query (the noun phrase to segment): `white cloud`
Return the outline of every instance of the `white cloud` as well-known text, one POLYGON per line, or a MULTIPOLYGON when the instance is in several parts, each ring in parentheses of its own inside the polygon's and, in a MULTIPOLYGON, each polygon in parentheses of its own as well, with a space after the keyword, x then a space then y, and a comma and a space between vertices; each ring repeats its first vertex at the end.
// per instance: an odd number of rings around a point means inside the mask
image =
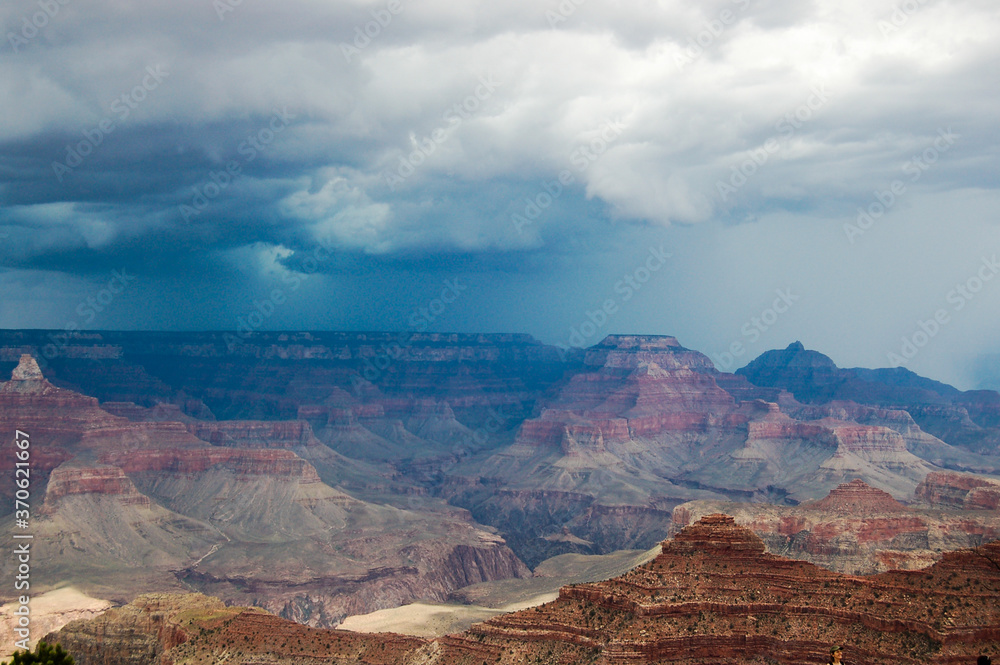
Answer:
POLYGON ((303 188, 286 197, 281 204, 284 213, 307 222, 315 240, 322 245, 351 250, 364 250, 376 253, 383 253, 393 248, 393 237, 386 232, 393 213, 389 205, 371 202, 360 189, 352 185, 342 176, 330 174, 324 184, 315 191, 303 188))

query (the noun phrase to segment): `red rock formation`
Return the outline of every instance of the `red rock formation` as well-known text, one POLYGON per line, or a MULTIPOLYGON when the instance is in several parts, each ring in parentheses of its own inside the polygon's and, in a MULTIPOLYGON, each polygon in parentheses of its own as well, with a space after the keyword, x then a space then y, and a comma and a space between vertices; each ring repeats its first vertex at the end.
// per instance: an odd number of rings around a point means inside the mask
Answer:
POLYGON ((891 513, 905 511, 906 507, 897 501, 889 494, 881 490, 871 487, 858 478, 833 489, 828 496, 816 502, 805 504, 802 508, 836 512, 858 516, 874 513, 891 513))
POLYGON ((786 417, 782 419, 772 419, 748 422, 748 442, 759 440, 788 440, 803 439, 830 440, 829 430, 821 426, 808 423, 797 422, 786 417))
POLYGON ((291 448, 299 446, 312 446, 321 445, 307 422, 300 421, 242 421, 198 422, 188 423, 187 430, 202 440, 217 446, 259 448, 291 448))
POLYGON ((589 432, 587 438, 599 435, 603 441, 624 443, 636 438, 653 437, 666 432, 672 433, 701 432, 720 423, 720 417, 733 410, 735 403, 732 397, 717 386, 710 375, 693 371, 692 366, 704 369, 707 360, 700 354, 684 350, 673 338, 610 337, 588 353, 587 364, 605 363, 598 371, 574 375, 555 401, 539 417, 523 423, 517 437, 518 445, 538 447, 562 445, 564 438, 583 431, 589 432))
MULTIPOLYGON (((119 403, 111 407, 134 418, 117 417, 99 408, 95 399, 52 386, 28 356, 17 367, 12 380, 0 385, 0 426, 31 433, 32 482, 40 509, 33 514, 37 547, 49 554, 33 563, 33 573, 47 584, 86 584, 90 594, 118 599, 131 597, 137 587, 157 591, 202 585, 239 602, 261 605, 305 622, 335 624, 347 613, 364 613, 424 598, 443 600, 460 586, 530 573, 499 537, 479 529, 465 512, 438 504, 428 511, 399 509, 362 501, 324 484, 314 466, 294 452, 298 450, 332 474, 348 468, 349 463, 315 439, 309 423, 264 421, 182 422, 154 420, 164 411, 119 403)), ((13 436, 4 439, 3 464, 13 466, 13 436)), ((448 411, 428 402, 426 411, 446 415, 448 411)), ((351 472, 368 472, 359 464, 351 472)))
POLYGON ((935 472, 927 475, 914 493, 917 498, 933 506, 952 507, 975 510, 1000 510, 1000 482, 977 476, 952 472, 935 472))
POLYGON ((151 504, 149 498, 141 494, 121 468, 113 467, 83 467, 61 466, 51 472, 45 493, 43 512, 50 514, 54 512, 60 499, 67 496, 81 494, 94 494, 115 496, 125 505, 136 505, 148 508, 151 504))
POLYGON ((174 422, 131 422, 127 419, 113 416, 100 408, 96 399, 56 387, 42 377, 37 365, 30 356, 25 356, 13 376, 22 376, 0 385, 0 429, 16 428, 27 432, 44 446, 53 449, 91 448, 104 450, 147 446, 152 441, 159 443, 168 442, 174 445, 200 445, 196 438, 187 433, 182 424, 174 422))
MULTIPOLYGON (((1000 636, 1000 610, 987 601, 1000 587, 1000 569, 973 553, 951 554, 925 573, 890 573, 867 578, 842 577, 811 565, 766 554, 761 540, 727 516, 712 515, 687 528, 663 545, 663 553, 653 561, 613 581, 564 587, 557 602, 532 610, 497 617, 468 632, 499 648, 510 643, 538 646, 553 641, 568 642, 600 650, 604 662, 693 662, 702 657, 744 659, 762 655, 784 662, 814 661, 831 642, 843 643, 857 662, 916 662, 931 656, 932 661, 973 653, 1000 636), (955 591, 941 583, 950 578, 962 580, 955 591), (922 601, 933 588, 934 601, 922 601)), ((987 554, 1000 550, 995 543, 987 554)))
POLYGON ((830 644, 841 644, 851 662, 866 665, 885 663, 958 665, 992 649, 1000 638, 1000 543, 951 553, 925 571, 887 573, 864 578, 836 574, 809 564, 768 554, 759 538, 724 515, 710 515, 681 532, 650 562, 610 581, 564 586, 557 600, 534 608, 495 617, 463 633, 433 640, 310 630, 266 615, 225 608, 196 612, 186 606, 206 602, 200 598, 174 597, 163 603, 173 608, 151 622, 152 611, 141 605, 112 610, 96 620, 76 622, 48 638, 65 645, 83 664, 121 665, 132 644, 146 645, 155 635, 160 663, 183 665, 233 659, 282 665, 300 663, 305 654, 322 662, 455 665, 553 663, 571 664, 710 663, 735 662, 795 664, 823 661, 830 644))
MULTIPOLYGON (((755 388, 743 378, 717 373, 708 358, 664 337, 613 336, 586 352, 572 352, 559 364, 554 350, 525 337, 362 333, 260 333, 247 336, 231 349, 219 335, 89 333, 74 346, 73 358, 110 357, 112 363, 54 362, 58 385, 72 387, 93 381, 113 418, 91 403, 45 413, 31 423, 89 466, 102 459, 126 464, 130 452, 145 449, 131 467, 141 490, 168 504, 179 492, 198 497, 199 517, 223 529, 252 506, 269 519, 292 502, 326 516, 303 516, 313 530, 337 533, 344 516, 329 508, 330 500, 288 458, 182 452, 210 448, 190 434, 236 449, 292 449, 313 464, 326 482, 404 505, 396 494, 430 496, 438 492, 512 535, 524 556, 541 557, 570 549, 546 549, 546 537, 565 528, 597 551, 650 545, 666 533, 670 508, 690 498, 810 501, 845 480, 858 476, 904 499, 931 468, 911 455, 921 433, 900 402, 860 407, 846 403, 817 406, 797 404, 778 388, 755 388), (307 429, 341 453, 376 463, 335 468, 317 456, 328 449, 311 441, 307 429), (201 399, 226 420, 217 425, 191 422, 201 399), (239 506, 235 498, 250 487, 257 500, 239 506), (516 426, 527 414, 537 414, 516 433, 516 426), (281 422, 297 416, 307 425, 281 422)), ((872 519, 862 530, 821 528, 822 539, 798 539, 831 556, 861 556, 868 543, 895 539, 900 550, 927 534, 909 516, 872 519)), ((947 417, 968 410, 954 425, 959 430, 990 427, 999 402, 985 393, 954 404, 947 417)), ((816 355, 793 362, 803 381, 837 380, 837 372, 816 355)), ((969 506, 989 507, 994 500, 990 488, 974 488, 968 495, 969 506)), ((65 459, 39 448, 40 475, 65 459)), ((934 440, 933 462, 952 469, 944 442, 934 440)), ((937 536, 952 545, 966 532, 957 527, 937 536)), ((41 380, 29 369, 13 383, 22 386, 41 380)), ((33 344, 30 333, 17 333, 19 349, 33 344)), ((10 399, 31 397, 23 389, 10 399)), ((396 561, 381 568, 404 568, 396 561)))
MULTIPOLYGON (((721 376, 704 355, 683 348, 672 338, 611 336, 587 352, 584 372, 571 375, 554 398, 547 401, 537 417, 523 421, 513 445, 499 450, 480 467, 482 491, 446 491, 446 497, 508 533, 525 523, 545 525, 537 534, 542 538, 567 526, 600 553, 623 547, 647 547, 653 543, 626 539, 626 522, 616 532, 609 520, 599 529, 580 529, 575 515, 566 515, 561 523, 548 524, 562 513, 555 505, 528 514, 510 506, 508 518, 491 482, 510 488, 558 490, 593 497, 592 505, 629 505, 641 510, 662 499, 672 506, 686 499, 788 500, 793 503, 818 499, 842 482, 858 476, 902 499, 933 467, 908 451, 905 436, 882 423, 862 424, 825 415, 805 422, 784 412, 781 405, 756 399, 740 403, 717 383, 721 376)), ((565 544, 545 549, 539 540, 512 539, 518 552, 528 562, 567 551, 565 544)), ((788 399, 791 408, 803 407, 788 399)))
POLYGON ((18 366, 12 371, 11 381, 17 382, 30 381, 42 381, 44 377, 36 360, 29 354, 22 354, 18 366))
POLYGON ((139 450, 126 453, 108 453, 102 456, 102 461, 119 467, 129 474, 167 472, 183 474, 201 473, 212 467, 222 466, 240 475, 294 477, 305 483, 321 482, 314 468, 304 460, 290 451, 276 450, 211 448, 190 449, 161 448, 150 450, 139 450))
MULTIPOLYGON (((290 448, 313 463, 322 479, 348 489, 408 494, 473 484, 480 489, 446 496, 478 515, 497 515, 494 524, 523 544, 538 541, 583 516, 551 507, 532 515, 500 515, 490 488, 561 490, 587 495, 586 505, 672 506, 678 501, 700 498, 807 501, 820 497, 841 482, 857 476, 903 499, 932 467, 913 457, 912 452, 942 468, 966 468, 987 472, 997 464, 987 456, 957 455, 947 444, 921 431, 905 411, 906 400, 862 406, 844 401, 819 405, 798 403, 779 388, 754 386, 745 377, 718 373, 705 355, 683 348, 674 337, 611 336, 590 349, 562 354, 526 336, 308 332, 247 334, 236 340, 214 333, 85 333, 66 336, 64 356, 44 369, 62 387, 88 386, 86 393, 100 397, 104 409, 133 423, 91 420, 79 441, 100 451, 194 445, 188 426, 212 443, 236 447, 290 448), (294 418, 308 422, 319 440, 343 455, 373 463, 349 467, 342 459, 325 465, 314 454, 322 447, 294 445, 310 437, 287 425, 264 425, 294 418), (218 417, 226 425, 199 424, 218 417), (147 421, 165 422, 155 433, 147 421), (111 358, 113 362, 79 362, 86 359, 111 358), (480 466, 490 448, 498 453, 480 466)), ((836 398, 842 376, 828 359, 793 344, 783 362, 772 367, 836 398)), ((948 407, 967 414, 953 423, 956 433, 991 427, 1000 409, 998 395, 986 392, 959 397, 948 407)), ((44 333, 0 330, 0 364, 48 342, 44 333)), ((907 389, 878 395, 927 397, 926 406, 943 406, 941 385, 896 373, 888 378, 907 389)), ((610 517, 596 532, 595 551, 650 544, 664 533, 648 534, 649 542, 634 542, 625 537, 636 523, 623 524, 616 533, 610 517)), ((854 374, 853 390, 884 384, 886 377, 854 374)), ((990 492, 976 492, 976 505, 991 506, 990 492)))
POLYGON ((56 633, 46 636, 46 640, 59 642, 73 655, 78 665, 199 665, 239 658, 271 663, 332 662, 336 663, 363 662, 372 665, 388 665, 404 662, 406 657, 427 643, 423 640, 390 635, 373 638, 355 633, 315 629, 283 619, 255 608, 227 607, 219 600, 198 594, 181 595, 149 594, 140 597, 127 606, 112 609, 94 620, 72 622, 56 633))
POLYGON ((907 449, 904 439, 895 431, 886 427, 860 425, 852 423, 829 423, 829 427, 844 449, 852 452, 857 451, 881 453, 885 452, 898 453, 906 453, 907 449))
POLYGON ((836 571, 863 574, 885 571, 893 568, 916 569, 928 566, 949 550, 972 546, 983 540, 1000 537, 1000 515, 921 510, 901 504, 889 495, 857 479, 836 488, 824 499, 795 507, 706 501, 689 502, 676 507, 673 512, 674 529, 679 529, 708 514, 724 510, 733 515, 738 523, 749 528, 765 541, 771 551, 812 562, 836 571))
POLYGON ((662 548, 664 554, 680 556, 689 556, 710 551, 716 555, 735 562, 747 560, 753 561, 762 557, 765 552, 764 543, 749 529, 736 526, 733 517, 719 513, 705 516, 690 526, 680 531, 674 538, 663 543, 662 548))
MULTIPOLYGON (((35 359, 25 354, 12 374, 11 382, 0 383, 0 432, 7 432, 0 446, 0 470, 12 473, 14 467, 13 432, 19 430, 27 433, 31 444, 30 452, 32 481, 45 484, 53 469, 79 455, 92 456, 94 452, 125 450, 166 443, 177 446, 202 445, 197 439, 186 432, 180 423, 135 423, 111 415, 99 408, 96 399, 56 387, 44 378, 35 359)), ((5 483, 0 486, 0 496, 13 496, 14 486, 5 483)), ((66 483, 57 479, 55 487, 62 487, 65 496, 66 483)))
POLYGON ((737 372, 757 386, 788 390, 800 402, 824 407, 828 404, 850 402, 881 409, 897 410, 904 408, 923 432, 949 444, 936 450, 925 450, 928 455, 944 454, 949 459, 951 468, 994 473, 998 470, 995 457, 1000 449, 1000 395, 993 391, 972 391, 964 393, 952 387, 917 375, 902 367, 875 370, 838 368, 831 359, 818 352, 804 349, 801 343, 797 342, 782 350, 768 351, 737 372))
POLYGON ((966 509, 981 510, 1000 510, 1000 485, 991 487, 980 487, 972 489, 966 498, 964 506, 966 509))

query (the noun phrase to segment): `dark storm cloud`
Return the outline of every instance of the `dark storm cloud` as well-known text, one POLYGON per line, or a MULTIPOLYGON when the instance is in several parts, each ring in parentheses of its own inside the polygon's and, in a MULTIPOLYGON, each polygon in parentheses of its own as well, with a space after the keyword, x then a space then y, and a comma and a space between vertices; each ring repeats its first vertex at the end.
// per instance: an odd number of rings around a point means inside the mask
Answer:
MULTIPOLYGON (((372 328, 400 322, 414 298, 448 274, 483 274, 500 313, 455 312, 457 326, 498 320, 557 339, 598 292, 670 232, 682 270, 656 287, 677 318, 657 303, 618 316, 622 328, 690 329, 689 346, 725 346, 745 303, 793 277, 803 287, 831 282, 842 264, 861 277, 846 298, 862 305, 798 323, 800 336, 824 341, 836 316, 860 323, 878 312, 887 329, 856 363, 878 364, 897 335, 934 303, 934 297, 912 298, 919 275, 895 286, 909 296, 875 303, 868 283, 884 283, 887 262, 907 274, 910 259, 949 266, 920 287, 935 294, 971 260, 963 253, 988 244, 988 237, 955 244, 943 260, 940 242, 920 242, 950 224, 958 200, 968 233, 992 234, 995 227, 998 90, 990 74, 1000 65, 997 5, 981 1, 819 3, 784 0, 638 1, 559 0, 488 3, 400 0, 349 1, 155 0, 137 5, 100 0, 16 0, 0 6, 0 114, 0 280, 7 296, 0 324, 56 320, 115 266, 129 266, 144 282, 121 312, 162 325, 178 307, 186 326, 224 327, 246 302, 290 274, 308 275, 316 298, 347 298, 380 304, 365 322, 289 305, 281 316, 287 325, 364 323, 372 328), (884 217, 858 237, 847 228, 897 179, 906 185, 884 217), (242 294, 221 305, 207 296, 229 289, 242 294), (314 267, 309 261, 319 247, 327 254, 314 267), (821 261, 824 252, 841 257, 839 265, 821 261), (736 253, 735 239, 755 245, 736 253)), ((965 341, 982 348, 980 315, 967 317, 965 341)))

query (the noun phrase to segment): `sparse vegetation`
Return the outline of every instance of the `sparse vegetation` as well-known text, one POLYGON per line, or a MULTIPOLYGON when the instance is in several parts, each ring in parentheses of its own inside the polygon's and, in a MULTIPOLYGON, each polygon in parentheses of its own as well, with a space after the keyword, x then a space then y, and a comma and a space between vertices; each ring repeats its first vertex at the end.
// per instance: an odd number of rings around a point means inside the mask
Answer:
POLYGON ((22 651, 14 653, 11 661, 4 661, 1 665, 74 665, 75 661, 71 655, 63 649, 61 645, 57 644, 53 646, 41 641, 36 646, 35 651, 22 651))

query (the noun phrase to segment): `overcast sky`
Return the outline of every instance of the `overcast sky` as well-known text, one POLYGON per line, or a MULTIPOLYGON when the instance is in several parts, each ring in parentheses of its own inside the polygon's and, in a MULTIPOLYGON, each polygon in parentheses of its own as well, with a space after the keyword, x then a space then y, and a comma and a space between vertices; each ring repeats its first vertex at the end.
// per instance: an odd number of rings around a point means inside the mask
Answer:
POLYGON ((11 328, 225 329, 370 329, 528 332, 549 343, 589 346, 611 332, 672 334, 731 371, 764 351, 799 340, 845 366, 883 367, 899 362, 919 373, 969 389, 987 378, 982 359, 1000 352, 1000 196, 998 192, 1000 5, 993 0, 699 0, 446 2, 442 0, 145 0, 6 0, 0 7, 0 326, 11 328))

